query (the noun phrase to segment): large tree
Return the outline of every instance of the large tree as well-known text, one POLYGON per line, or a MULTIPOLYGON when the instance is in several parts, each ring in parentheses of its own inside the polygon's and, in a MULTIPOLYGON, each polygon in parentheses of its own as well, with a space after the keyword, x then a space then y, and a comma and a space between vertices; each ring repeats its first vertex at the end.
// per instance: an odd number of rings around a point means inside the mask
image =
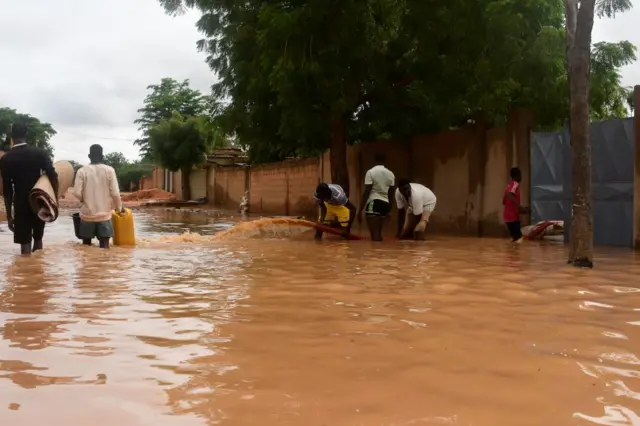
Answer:
POLYGON ((133 143, 140 148, 140 153, 144 159, 149 159, 153 157, 149 142, 149 132, 152 127, 160 123, 162 120, 171 118, 174 111, 178 112, 184 116, 197 116, 202 114, 210 108, 210 103, 208 98, 204 96, 201 92, 190 87, 189 79, 181 82, 171 78, 163 78, 159 84, 151 85, 147 87, 149 92, 144 101, 144 106, 137 111, 142 116, 134 122, 140 126, 139 129, 142 133, 142 137, 138 139, 133 143))
MULTIPOLYGON (((290 155, 314 155, 330 147, 332 180, 348 188, 346 161, 346 143, 385 137, 403 137, 459 125, 480 110, 495 124, 503 122, 509 110, 516 106, 532 107, 544 127, 559 126, 567 116, 567 75, 563 42, 564 9, 561 0, 530 0, 515 2, 507 0, 428 2, 420 0, 346 0, 338 2, 315 0, 302 2, 249 0, 242 2, 227 0, 159 0, 171 14, 189 7, 196 7, 203 14, 197 26, 207 36, 198 46, 209 54, 208 62, 221 79, 214 87, 216 99, 229 99, 228 105, 217 105, 222 125, 234 133, 242 144, 248 146, 250 159, 256 161, 278 160, 290 155)), ((598 98, 604 114, 619 112, 618 104, 609 100, 625 98, 609 85, 598 98)), ((618 84, 616 62, 603 62, 608 66, 596 69, 603 75, 602 82, 618 84)), ((628 61, 634 54, 626 49, 628 61)))
POLYGON ((241 140, 260 142, 263 152, 271 158, 281 157, 296 152, 308 154, 331 148, 331 173, 333 181, 349 189, 346 162, 346 146, 349 126, 368 86, 373 79, 384 79, 389 86, 395 84, 394 76, 385 72, 377 65, 388 52, 393 41, 397 36, 406 8, 403 0, 345 0, 340 2, 315 0, 302 3, 249 1, 239 2, 224 0, 161 0, 167 10, 174 12, 185 6, 198 7, 203 14, 198 26, 208 38, 200 44, 210 54, 209 64, 219 74, 220 82, 213 88, 218 98, 231 97, 231 104, 225 109, 227 121, 241 140))
POLYGON ((591 164, 590 115, 589 103, 591 66, 591 40, 595 14, 611 17, 616 13, 627 10, 632 6, 629 0, 589 0, 564 0, 566 19, 566 45, 570 101, 570 126, 572 153, 572 216, 570 232, 570 242, 569 263, 579 267, 593 267, 593 228, 591 187, 592 181, 591 164))
POLYGON ((5 150, 9 149, 11 141, 11 128, 14 123, 22 122, 26 124, 28 132, 27 137, 29 143, 44 149, 52 158, 54 150, 49 141, 56 133, 51 124, 42 122, 38 119, 28 114, 19 113, 15 110, 10 108, 2 107, 0 110, 0 149, 5 150))
POLYGON ((190 185, 190 174, 192 169, 206 161, 206 156, 214 146, 224 143, 224 135, 215 128, 208 117, 202 116, 185 117, 175 110, 170 119, 163 120, 149 129, 149 145, 160 164, 167 169, 173 171, 181 171, 183 199, 189 200, 191 196, 190 185))

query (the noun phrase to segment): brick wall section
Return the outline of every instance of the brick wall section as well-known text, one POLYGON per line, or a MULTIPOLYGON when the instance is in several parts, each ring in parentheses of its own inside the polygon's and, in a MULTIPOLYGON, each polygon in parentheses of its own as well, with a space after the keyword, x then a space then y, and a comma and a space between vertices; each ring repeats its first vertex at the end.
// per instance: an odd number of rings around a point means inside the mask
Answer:
POLYGON ((478 206, 473 200, 477 190, 480 179, 478 174, 471 170, 472 161, 477 160, 472 157, 470 152, 473 147, 480 144, 480 140, 471 129, 463 129, 416 137, 412 141, 411 147, 412 171, 412 180, 428 187, 435 193, 438 200, 436 210, 429 225, 433 231, 461 234, 471 234, 476 232, 477 219, 473 220, 478 206))
MULTIPOLYGON (((501 219, 502 193, 508 180, 508 169, 518 164, 526 175, 523 181, 523 204, 527 205, 529 158, 529 133, 533 118, 525 111, 515 111, 509 118, 506 128, 487 129, 478 124, 470 124, 460 129, 419 136, 403 141, 382 141, 351 146, 347 151, 351 190, 350 199, 357 207, 360 201, 366 171, 374 165, 373 157, 377 151, 387 154, 387 163, 398 179, 405 177, 431 188, 439 199, 430 224, 431 231, 479 236, 502 236, 506 231, 501 219)), ((245 167, 212 166, 207 179, 209 200, 216 205, 232 209, 238 209, 246 188, 250 190, 250 212, 255 214, 274 215, 302 215, 314 217, 316 209, 312 196, 318 181, 331 182, 329 154, 325 153, 322 157, 245 167)), ((179 173, 174 173, 174 191, 180 199, 181 192, 179 173)), ((389 220, 386 226, 393 229, 395 220, 389 220)), ((153 178, 157 183, 161 176, 158 172, 153 178)), ((640 201, 635 209, 640 213, 640 201)))
POLYGON ((154 188, 154 181, 153 176, 146 176, 148 177, 143 177, 140 181, 139 185, 139 189, 144 190, 146 190, 154 188))
POLYGON ((320 178, 320 161, 317 157, 312 159, 290 160, 285 162, 252 166, 250 170, 250 212, 260 214, 309 215, 314 215, 316 208, 313 199, 313 194, 320 178))
MULTIPOLYGON (((374 165, 373 157, 377 151, 387 155, 387 165, 394 173, 397 180, 404 177, 428 187, 436 194, 438 202, 429 226, 431 231, 454 234, 492 236, 503 236, 506 231, 501 219, 502 201, 502 192, 508 180, 508 170, 511 165, 526 161, 520 153, 528 149, 528 140, 523 137, 524 132, 517 125, 519 136, 509 138, 509 128, 484 129, 477 125, 469 125, 460 129, 413 137, 410 141, 383 141, 352 146, 347 152, 351 191, 350 198, 356 206, 360 203, 366 171, 374 165)), ((394 228, 396 210, 394 205, 392 220, 385 225, 389 228, 394 228)))
MULTIPOLYGON (((245 167, 241 167, 231 166, 232 167, 218 166, 215 170, 213 203, 218 206, 234 209, 238 209, 245 192, 246 186, 246 175, 247 171, 245 167)), ((209 193, 207 197, 211 198, 209 193)))

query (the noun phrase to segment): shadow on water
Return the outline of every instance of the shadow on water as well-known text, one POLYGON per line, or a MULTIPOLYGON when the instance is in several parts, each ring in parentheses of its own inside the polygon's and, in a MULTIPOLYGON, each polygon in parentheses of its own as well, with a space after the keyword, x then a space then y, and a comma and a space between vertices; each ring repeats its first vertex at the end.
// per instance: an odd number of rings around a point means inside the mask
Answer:
MULTIPOLYGON (((247 239, 154 245, 104 251, 75 242, 70 218, 64 217, 47 229, 45 251, 26 259, 18 256, 5 226, 0 234, 0 364, 0 425, 42 426, 42 412, 50 425, 265 425, 640 425, 640 283, 640 259, 628 251, 601 250, 594 271, 580 271, 564 265, 564 247, 533 243, 515 247, 503 241, 438 237, 426 242, 348 242, 328 240, 316 245, 306 233, 295 239, 247 239)), ((137 235, 147 239, 190 232, 212 235, 233 225, 233 220, 177 213, 136 213, 137 235)))

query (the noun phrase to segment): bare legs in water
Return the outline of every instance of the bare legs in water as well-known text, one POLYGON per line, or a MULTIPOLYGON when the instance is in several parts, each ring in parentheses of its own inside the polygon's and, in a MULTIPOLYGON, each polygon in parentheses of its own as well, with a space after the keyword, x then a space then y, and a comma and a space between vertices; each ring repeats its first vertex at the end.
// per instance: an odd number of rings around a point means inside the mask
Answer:
MULTIPOLYGON (((98 238, 99 243, 99 247, 103 249, 108 249, 110 245, 110 238, 98 238)), ((92 244, 92 240, 90 239, 83 239, 83 245, 91 246, 92 244)))

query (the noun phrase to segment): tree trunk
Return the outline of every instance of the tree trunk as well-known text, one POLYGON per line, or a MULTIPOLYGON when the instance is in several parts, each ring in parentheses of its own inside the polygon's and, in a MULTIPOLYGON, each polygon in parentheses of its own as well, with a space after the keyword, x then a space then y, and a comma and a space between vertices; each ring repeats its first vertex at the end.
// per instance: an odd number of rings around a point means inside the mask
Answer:
POLYGON ((330 163, 332 183, 340 185, 344 190, 349 197, 349 175, 347 163, 347 136, 346 125, 344 116, 333 117, 331 124, 330 155, 330 163))
POLYGON ((192 198, 191 197, 190 178, 191 168, 183 168, 181 171, 182 178, 181 181, 182 191, 182 195, 184 200, 188 201, 192 198))
POLYGON ((567 14, 567 32, 575 28, 575 34, 567 34, 567 42, 573 44, 568 46, 568 62, 570 93, 570 127, 572 150, 572 216, 570 232, 570 244, 569 263, 579 267, 593 267, 593 229, 591 187, 591 151, 589 109, 589 85, 591 34, 593 27, 595 0, 582 0, 578 8, 578 0, 565 0, 565 6, 567 14))

